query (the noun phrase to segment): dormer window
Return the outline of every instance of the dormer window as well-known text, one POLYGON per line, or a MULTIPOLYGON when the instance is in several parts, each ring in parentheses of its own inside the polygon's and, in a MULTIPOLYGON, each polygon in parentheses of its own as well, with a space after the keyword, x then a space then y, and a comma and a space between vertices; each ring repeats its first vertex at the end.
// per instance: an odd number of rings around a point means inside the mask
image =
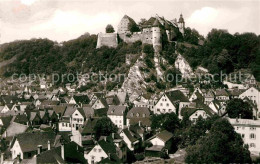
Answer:
POLYGON ((136 116, 139 117, 139 113, 136 113, 136 116))
POLYGON ((143 118, 144 117, 147 115, 143 114, 143 118))
POLYGON ((133 113, 131 113, 130 116, 133 117, 133 113))

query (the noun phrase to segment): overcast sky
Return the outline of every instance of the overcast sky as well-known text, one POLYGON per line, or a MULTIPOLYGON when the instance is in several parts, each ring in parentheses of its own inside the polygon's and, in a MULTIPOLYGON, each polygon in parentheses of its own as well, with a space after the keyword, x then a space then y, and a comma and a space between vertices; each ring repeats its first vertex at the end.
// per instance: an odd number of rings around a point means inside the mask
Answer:
POLYGON ((236 0, 222 1, 210 0, 206 1, 192 0, 187 1, 167 0, 155 0, 151 1, 147 0, 137 1, 115 0, 117 1, 101 0, 39 0, 0 0, 0 43, 9 42, 15 40, 35 38, 48 38, 52 40, 60 42, 76 38, 87 32, 94 34, 104 31, 106 24, 112 24, 117 30, 117 26, 121 18, 126 14, 131 17, 138 23, 141 17, 148 19, 156 14, 163 16, 169 20, 176 18, 182 13, 184 17, 187 26, 197 29, 200 33, 206 36, 209 31, 213 28, 226 29, 231 33, 240 32, 238 33, 249 32, 253 32, 260 35, 260 0, 240 1, 236 0))

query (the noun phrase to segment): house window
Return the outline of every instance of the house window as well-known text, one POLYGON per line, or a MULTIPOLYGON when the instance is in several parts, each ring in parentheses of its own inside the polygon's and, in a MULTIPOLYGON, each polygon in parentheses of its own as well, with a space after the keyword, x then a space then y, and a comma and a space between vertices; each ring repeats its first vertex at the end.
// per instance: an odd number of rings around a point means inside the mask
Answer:
POLYGON ((169 103, 167 103, 166 105, 168 108, 169 104, 169 103))
POLYGON ((253 133, 250 134, 250 139, 256 139, 256 135, 253 133))
POLYGON ((256 128, 254 127, 250 127, 250 130, 256 130, 256 128))
POLYGON ((163 103, 160 103, 160 106, 163 106, 163 103))
POLYGON ((256 148, 255 147, 257 146, 253 143, 250 143, 250 147, 256 148))
POLYGON ((245 136, 244 134, 241 135, 243 139, 245 136))
POLYGON ((94 148, 93 151, 96 152, 96 148, 94 148))
POLYGON ((101 152, 101 149, 99 149, 99 152, 101 152))

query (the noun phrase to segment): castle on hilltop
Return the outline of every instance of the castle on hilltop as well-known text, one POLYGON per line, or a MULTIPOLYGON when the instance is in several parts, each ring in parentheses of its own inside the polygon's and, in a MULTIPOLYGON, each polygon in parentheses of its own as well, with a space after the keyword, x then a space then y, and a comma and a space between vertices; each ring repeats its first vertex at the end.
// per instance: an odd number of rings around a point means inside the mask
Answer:
POLYGON ((163 17, 158 16, 152 17, 146 21, 145 21, 138 25, 136 23, 133 19, 126 15, 122 18, 118 26, 118 28, 117 33, 99 33, 98 35, 97 48, 99 48, 103 46, 113 47, 117 47, 118 43, 118 37, 127 43, 132 43, 139 40, 144 44, 149 44, 153 45, 155 52, 160 52, 162 48, 162 44, 164 40, 165 41, 171 42, 176 41, 177 37, 180 35, 184 35, 185 24, 183 16, 181 14, 179 19, 177 23, 177 19, 170 21, 167 20, 163 17))

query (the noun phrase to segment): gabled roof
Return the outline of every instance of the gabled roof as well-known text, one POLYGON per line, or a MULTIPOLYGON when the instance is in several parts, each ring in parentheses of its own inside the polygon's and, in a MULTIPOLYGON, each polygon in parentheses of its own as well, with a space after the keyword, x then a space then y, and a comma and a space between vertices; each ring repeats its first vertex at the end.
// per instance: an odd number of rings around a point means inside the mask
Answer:
POLYGON ((151 126, 151 122, 150 117, 146 117, 142 118, 144 117, 141 117, 137 118, 129 118, 129 124, 132 125, 139 124, 139 122, 140 122, 142 126, 146 126, 150 127, 151 126))
POLYGON ((130 141, 132 143, 138 141, 141 137, 138 135, 132 132, 127 128, 126 128, 122 130, 123 132, 127 137, 130 141))
POLYGON ((181 102, 189 102, 188 98, 180 91, 178 90, 174 90, 176 91, 166 92, 165 94, 169 99, 172 103, 174 103, 178 101, 181 102))
POLYGON ((98 142, 98 143, 103 150, 108 154, 111 153, 109 154, 116 153, 116 147, 114 143, 110 142, 106 142, 105 140, 102 140, 98 142))
POLYGON ((86 95, 74 95, 73 97, 77 104, 81 103, 84 104, 88 104, 90 101, 88 96, 86 95))
POLYGON ((67 107, 65 111, 64 116, 70 116, 78 109, 75 107, 67 107))
POLYGON ((94 109, 91 107, 87 106, 82 108, 84 112, 86 118, 88 118, 94 115, 94 109))
POLYGON ((173 134, 172 133, 167 131, 168 130, 163 130, 163 131, 155 135, 149 139, 147 140, 150 140, 156 137, 157 137, 163 141, 166 142, 172 138, 173 136, 173 134))
POLYGON ((61 114, 61 116, 63 116, 67 107, 67 106, 56 105, 56 106, 51 107, 54 109, 52 110, 56 112, 54 113, 61 114))
POLYGON ((151 26, 155 23, 153 22, 157 19, 155 17, 151 17, 148 21, 145 22, 143 26, 151 26))
POLYGON ((46 104, 46 106, 49 105, 59 105, 60 101, 46 100, 45 100, 40 104, 45 106, 46 104))
MULTIPOLYGON (((21 148, 22 152, 27 152, 36 151, 38 145, 42 145, 43 150, 44 149, 47 149, 48 145, 48 141, 50 141, 51 145, 52 146, 55 140, 55 133, 53 132, 32 132, 28 133, 25 133, 19 134, 15 137, 16 141, 17 139, 21 148)), ((12 145, 11 147, 13 146, 13 142, 12 145)), ((12 141, 14 142, 15 140, 12 141)))
POLYGON ((16 115, 14 121, 14 122, 22 124, 27 124, 28 120, 29 121, 26 115, 24 114, 20 115, 16 115))
POLYGON ((181 115, 184 116, 184 115, 187 111, 188 116, 190 116, 194 113, 199 110, 204 110, 208 115, 212 116, 214 113, 214 111, 209 107, 203 103, 198 101, 196 101, 196 106, 192 108, 186 107, 181 109, 181 115))
POLYGON ((41 119, 45 116, 46 112, 44 111, 40 111, 38 112, 41 119))
POLYGON ((162 26, 158 19, 156 19, 153 24, 153 27, 158 27, 162 26))
POLYGON ((107 104, 110 105, 119 105, 120 104, 119 97, 118 99, 117 95, 110 95, 112 96, 107 96, 106 99, 107 104))
POLYGON ((129 112, 128 110, 127 117, 127 118, 142 117, 148 117, 150 116, 150 112, 148 108, 146 107, 133 107, 129 112))
POLYGON ((3 95, 5 96, 1 96, 2 99, 5 104, 15 103, 19 101, 19 98, 15 96, 7 95, 3 95))
POLYGON ((11 116, 7 116, 5 117, 1 117, 0 119, 1 119, 3 123, 3 127, 6 128, 9 126, 13 117, 11 116))
POLYGON ((84 135, 91 134, 95 133, 94 128, 97 122, 100 118, 89 118, 85 123, 84 127, 81 131, 81 134, 84 135))
POLYGON ((213 92, 209 90, 209 91, 206 92, 205 97, 206 98, 214 98, 214 93, 213 92))
POLYGON ((123 116, 123 114, 124 114, 126 110, 126 106, 112 105, 110 105, 108 110, 107 115, 112 115, 123 116))
POLYGON ((226 89, 217 89, 216 92, 216 96, 229 96, 229 94, 226 89))
POLYGON ((37 112, 29 112, 29 117, 30 115, 29 120, 32 121, 37 117, 39 117, 40 119, 40 117, 37 112))
POLYGON ((61 156, 61 146, 58 147, 44 152, 36 156, 37 160, 37 163, 56 163, 54 164, 63 163, 85 163, 87 162, 84 157, 84 152, 83 148, 78 145, 74 142, 71 142, 64 145, 64 159, 65 157, 64 161, 61 156))

